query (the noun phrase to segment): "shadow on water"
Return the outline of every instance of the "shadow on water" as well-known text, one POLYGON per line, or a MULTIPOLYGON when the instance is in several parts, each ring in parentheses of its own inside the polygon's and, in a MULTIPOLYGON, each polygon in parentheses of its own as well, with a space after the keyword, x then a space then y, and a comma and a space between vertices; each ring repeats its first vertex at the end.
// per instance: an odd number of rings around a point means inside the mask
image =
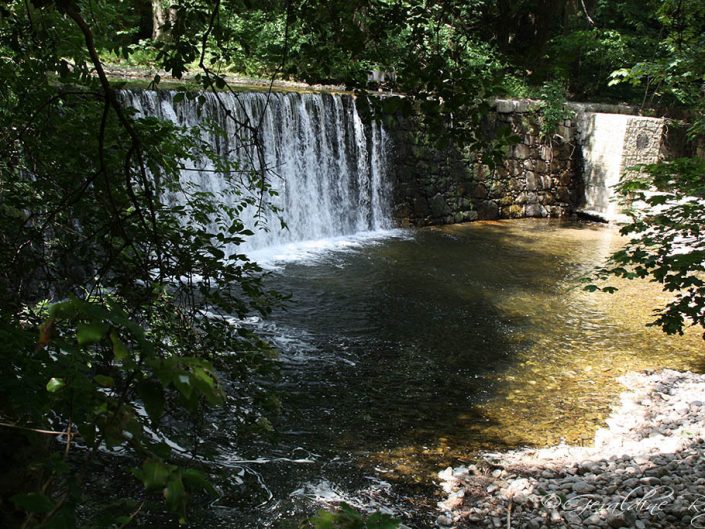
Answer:
POLYGON ((293 302, 260 328, 281 350, 282 378, 275 386, 284 406, 275 424, 278 437, 274 443, 240 446, 233 440, 234 459, 262 457, 262 463, 232 463, 222 475, 222 485, 228 494, 215 505, 196 514, 197 527, 291 527, 316 505, 312 500, 359 500, 361 504, 394 507, 412 527, 431 527, 437 491, 432 478, 443 466, 472 460, 480 451, 559 442, 582 442, 593 437, 620 389, 614 378, 628 370, 664 367, 695 370, 703 346, 699 336, 687 336, 678 342, 644 326, 657 295, 650 285, 622 285, 620 296, 597 296, 584 293, 576 282, 620 244, 615 230, 597 225, 526 220, 517 222, 488 222, 420 230, 405 238, 398 238, 346 252, 331 253, 314 262, 290 264, 270 277, 270 287, 293 294, 293 302))

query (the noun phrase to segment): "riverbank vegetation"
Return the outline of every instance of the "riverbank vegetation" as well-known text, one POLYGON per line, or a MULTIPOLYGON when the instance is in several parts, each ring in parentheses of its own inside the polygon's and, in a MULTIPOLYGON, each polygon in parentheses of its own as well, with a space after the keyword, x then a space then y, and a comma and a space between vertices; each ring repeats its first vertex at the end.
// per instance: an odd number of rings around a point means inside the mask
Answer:
MULTIPOLYGON (((271 187, 266 168, 250 171, 204 142, 198 130, 183 129, 127 108, 117 90, 121 85, 105 73, 105 62, 157 69, 149 85, 158 87, 165 72, 177 80, 187 74, 205 91, 228 90, 227 73, 343 85, 355 90, 392 89, 416 98, 425 113, 446 125, 462 114, 471 128, 454 131, 457 137, 474 138, 489 97, 497 95, 566 97, 625 102, 662 111, 679 111, 691 120, 692 141, 705 130, 701 117, 705 102, 705 7, 698 0, 540 1, 303 0, 299 1, 192 0, 164 1, 13 0, 0 6, 0 358, 0 447, 5 474, 0 478, 0 525, 7 527, 127 527, 164 501, 174 521, 186 521, 188 500, 217 493, 202 467, 200 439, 213 433, 207 410, 218 405, 241 418, 239 435, 269 435, 268 415, 280 407, 276 398, 262 390, 262 381, 273 374, 272 347, 243 325, 233 325, 231 316, 267 315, 284 297, 265 288, 261 268, 235 249, 260 226, 243 225, 243 210, 264 207, 271 187), (180 181, 184 166, 205 168, 204 160, 228 181, 236 206, 225 206, 221 196, 180 181), (100 498, 90 487, 102 478, 124 483, 134 478, 143 488, 100 498), (115 461, 116 454, 127 459, 128 472, 115 461), (224 380, 238 389, 225 394, 224 380), (177 206, 166 197, 181 196, 177 206)), ((702 165, 679 162, 647 170, 655 179, 623 186, 630 194, 652 184, 674 190, 679 216, 649 216, 632 230, 649 235, 653 226, 666 227, 656 240, 642 238, 633 252, 620 254, 608 274, 659 279, 670 289, 686 292, 659 320, 669 332, 681 329, 685 317, 703 325, 702 248, 679 258, 663 241, 701 240, 702 199, 682 204, 682 194, 703 198, 702 165), (644 254, 643 246, 652 244, 655 252, 644 254)), ((236 123, 236 129, 256 142, 255 123, 236 123)), ((216 137, 225 132, 204 120, 216 137)), ((657 207, 662 198, 646 198, 657 207)))

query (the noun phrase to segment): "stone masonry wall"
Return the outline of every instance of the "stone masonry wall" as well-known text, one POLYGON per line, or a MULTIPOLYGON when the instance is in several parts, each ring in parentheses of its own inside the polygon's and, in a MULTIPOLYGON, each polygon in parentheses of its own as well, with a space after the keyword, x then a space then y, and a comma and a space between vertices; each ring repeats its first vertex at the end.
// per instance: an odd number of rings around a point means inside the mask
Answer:
POLYGON ((487 219, 530 217, 564 217, 570 215, 576 202, 577 184, 574 141, 576 133, 574 123, 568 119, 559 126, 552 143, 541 141, 539 132, 540 118, 535 102, 523 101, 496 100, 486 120, 484 133, 490 141, 501 127, 509 127, 520 139, 519 143, 508 148, 503 163, 493 169, 476 161, 475 153, 455 147, 440 149, 423 129, 420 117, 385 116, 385 126, 390 135, 390 164, 393 168, 395 217, 401 225, 429 225, 487 219))

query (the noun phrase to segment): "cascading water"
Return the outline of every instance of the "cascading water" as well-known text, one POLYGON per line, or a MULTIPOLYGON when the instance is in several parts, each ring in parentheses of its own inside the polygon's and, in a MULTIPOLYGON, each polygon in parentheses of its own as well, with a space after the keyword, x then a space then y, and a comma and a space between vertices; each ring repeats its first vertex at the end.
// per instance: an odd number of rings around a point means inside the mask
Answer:
MULTIPOLYGON (((259 230, 238 250, 247 252, 302 241, 323 239, 391 228, 390 188, 386 178, 386 133, 382 125, 374 122, 366 127, 358 113, 355 98, 343 95, 285 93, 203 93, 204 102, 200 106, 197 100, 175 99, 176 92, 162 91, 126 91, 124 96, 128 105, 136 109, 140 115, 151 115, 188 127, 196 126, 208 119, 212 120, 226 131, 226 139, 204 132, 205 138, 220 155, 224 154, 240 162, 242 170, 269 168, 270 182, 277 195, 266 199, 279 213, 265 209, 259 223, 267 226, 269 230, 259 230), (261 159, 254 145, 253 134, 257 134, 263 155, 261 159), (247 129, 242 123, 249 123, 257 132, 247 129), (287 230, 280 229, 280 219, 286 224, 287 230)), ((183 170, 183 179, 229 200, 223 191, 228 182, 208 166, 183 170)), ((246 225, 253 226, 257 208, 251 208, 242 215, 246 225)))
POLYGON ((629 168, 641 164, 650 164, 658 162, 661 158, 661 148, 664 123, 662 119, 620 114, 586 112, 578 115, 579 138, 583 161, 584 194, 579 205, 581 212, 591 217, 600 218, 609 222, 622 220, 624 215, 616 199, 614 188, 629 168))
POLYGON ((585 187, 584 202, 584 210, 590 215, 603 218, 608 221, 615 219, 617 212, 617 205, 612 198, 612 187, 619 183, 622 172, 622 164, 624 141, 627 125, 631 116, 616 114, 603 114, 595 113, 586 115, 581 123, 583 160, 584 164, 583 170, 585 187))

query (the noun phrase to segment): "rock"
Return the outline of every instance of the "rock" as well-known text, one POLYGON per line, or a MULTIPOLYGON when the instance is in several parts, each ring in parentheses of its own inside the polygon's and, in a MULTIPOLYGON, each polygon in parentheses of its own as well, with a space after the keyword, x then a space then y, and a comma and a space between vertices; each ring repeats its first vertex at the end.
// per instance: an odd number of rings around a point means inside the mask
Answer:
POLYGON ((563 513, 563 517, 566 522, 571 525, 578 525, 576 526, 582 525, 582 521, 580 517, 576 512, 572 511, 567 511, 563 513))
POLYGON ((513 156, 518 159, 526 159, 530 157, 531 150, 529 146, 524 144, 518 144, 513 147, 513 156))
POLYGON ((448 480, 452 479, 454 472, 453 467, 448 467, 438 473, 438 477, 442 480, 448 480))
POLYGON ((519 494, 515 494, 512 498, 512 501, 516 504, 521 505, 525 505, 529 500, 529 496, 523 493, 517 493, 519 494))
MULTIPOLYGON (((452 484, 447 501, 457 499, 466 486, 457 479, 475 481, 496 494, 479 500, 472 515, 480 527, 495 527, 494 519, 505 520, 508 499, 514 506, 513 528, 546 529, 552 527, 598 529, 610 528, 653 529, 690 526, 694 512, 690 509, 692 498, 698 497, 705 485, 705 422, 701 418, 699 406, 694 413, 692 403, 705 401, 705 375, 684 374, 666 370, 656 373, 630 374, 619 380, 630 388, 622 396, 621 405, 607 421, 608 426, 597 435, 594 447, 574 447, 562 445, 540 450, 525 449, 492 456, 492 461, 504 469, 491 473, 496 482, 492 483, 486 472, 478 471, 476 476, 461 470, 442 485, 452 484), (620 505, 625 495, 629 494, 630 505, 640 506, 652 491, 664 490, 666 486, 673 491, 671 499, 666 501, 661 511, 650 512, 649 508, 613 510, 604 507, 601 511, 570 509, 565 502, 586 494, 603 505, 620 505)), ((453 512, 468 512, 467 506, 459 505, 453 512)))
POLYGON ((430 203, 430 208, 431 214, 435 217, 442 217, 451 213, 451 209, 443 196, 440 193, 435 195, 432 199, 430 203))
POLYGON ((592 485, 585 481, 578 481, 573 484, 572 489, 575 493, 580 495, 584 494, 588 494, 596 490, 595 486, 592 485))
POLYGON ((527 171, 526 176, 526 191, 536 191, 539 186, 539 181, 535 173, 531 172, 532 171, 527 171))
POLYGON ((525 215, 528 217, 547 217, 548 213, 546 209, 541 205, 539 204, 528 204, 525 208, 525 215))
POLYGON ((632 489, 638 486, 639 484, 639 479, 637 478, 629 478, 631 479, 627 479, 622 482, 622 486, 627 489, 632 489))
POLYGON ((622 527, 627 527, 632 526, 636 518, 636 517, 633 511, 629 510, 621 511, 609 515, 606 520, 609 526, 615 529, 619 529, 622 527))
POLYGON ((482 201, 477 204, 476 209, 479 219, 493 220, 499 217, 499 207, 497 203, 492 201, 482 201))
POLYGON ((436 522, 437 525, 443 527, 448 527, 453 525, 453 520, 449 517, 446 515, 441 515, 437 517, 436 522))
POLYGON ((602 518, 599 513, 594 513, 584 520, 584 524, 587 525, 601 525, 602 523, 602 518))
POLYGON ((501 99, 497 99, 495 102, 495 109, 498 113, 509 114, 513 113, 515 110, 515 102, 511 100, 501 99))

